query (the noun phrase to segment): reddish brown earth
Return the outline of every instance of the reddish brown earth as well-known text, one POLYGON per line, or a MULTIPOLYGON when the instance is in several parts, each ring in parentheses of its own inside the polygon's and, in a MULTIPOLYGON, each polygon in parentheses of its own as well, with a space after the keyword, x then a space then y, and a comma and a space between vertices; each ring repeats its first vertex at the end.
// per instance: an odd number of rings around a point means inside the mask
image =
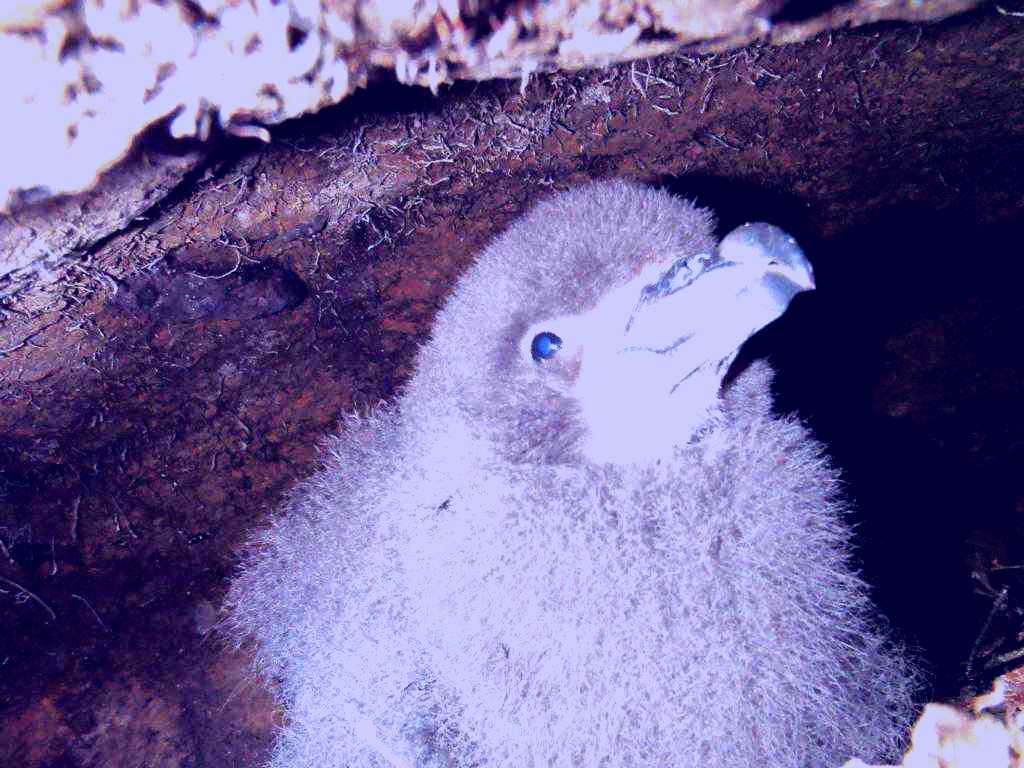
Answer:
POLYGON ((24 766, 248 766, 267 756, 278 714, 270 694, 248 676, 246 656, 227 649, 211 629, 241 542, 267 519, 286 490, 315 469, 317 443, 344 415, 397 393, 438 306, 475 252, 537 197, 590 178, 619 176, 660 183, 720 210, 723 225, 766 218, 786 226, 803 241, 819 273, 819 290, 751 346, 777 361, 781 407, 801 411, 845 468, 860 510, 866 567, 892 620, 933 660, 940 695, 990 679, 982 660, 1014 644, 1014 599, 1024 496, 1024 360, 1021 356, 1020 246, 1024 231, 1024 21, 989 8, 936 26, 887 26, 833 34, 784 48, 754 47, 715 57, 672 57, 588 73, 534 78, 522 95, 516 82, 455 86, 434 99, 429 93, 381 86, 331 111, 278 128, 271 146, 228 144, 177 193, 89 253, 52 292, 0 307, 0 690, 0 764, 24 766), (1010 593, 986 630, 986 613, 1004 586, 1010 593))

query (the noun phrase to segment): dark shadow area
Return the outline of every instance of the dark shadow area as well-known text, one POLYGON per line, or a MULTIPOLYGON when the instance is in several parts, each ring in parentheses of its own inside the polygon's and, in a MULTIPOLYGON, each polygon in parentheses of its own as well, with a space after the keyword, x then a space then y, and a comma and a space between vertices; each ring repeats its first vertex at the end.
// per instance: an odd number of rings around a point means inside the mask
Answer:
POLYGON ((442 113, 447 102, 481 90, 485 92, 509 87, 508 83, 501 81, 480 83, 463 81, 442 87, 436 97, 428 88, 404 84, 390 80, 383 80, 358 90, 340 103, 269 128, 275 140, 306 141, 319 134, 336 135, 340 129, 347 127, 357 121, 361 124, 372 124, 375 119, 389 116, 402 115, 421 120, 428 116, 442 113))
MULTIPOLYGON (((1018 288, 1024 272, 1018 256, 1024 221, 980 230, 951 212, 940 217, 924 209, 890 209, 870 224, 831 242, 802 241, 816 269, 817 291, 797 297, 786 316, 751 340, 744 354, 749 358, 768 356, 777 369, 777 404, 781 411, 797 413, 823 442, 846 478, 865 575, 886 615, 911 645, 919 648, 933 675, 933 698, 953 698, 964 688, 992 678, 992 671, 981 675, 979 658, 967 669, 971 653, 1000 647, 999 632, 1015 635, 1012 587, 1009 606, 981 638, 996 590, 1018 578, 1015 567, 1024 557, 1016 511, 1024 494, 1020 471, 1024 457, 1024 393, 1019 336, 1024 307, 1018 288), (991 582, 990 590, 972 572, 991 582)), ((732 195, 731 207, 741 211, 747 202, 756 219, 773 206, 758 196, 732 195)), ((722 221, 732 223, 734 213, 726 208, 722 221)), ((799 219, 786 223, 799 232, 799 219)))
POLYGON ((811 242, 815 232, 813 226, 804 212, 804 206, 799 197, 785 191, 769 189, 749 181, 702 174, 691 174, 684 177, 661 179, 660 184, 673 194, 692 201, 700 206, 715 211, 717 236, 721 237, 742 224, 757 221, 769 222, 786 230, 802 244, 811 242))
POLYGON ((792 22, 802 22, 831 11, 846 4, 843 0, 791 0, 784 5, 781 11, 772 17, 773 22, 777 23, 792 22))

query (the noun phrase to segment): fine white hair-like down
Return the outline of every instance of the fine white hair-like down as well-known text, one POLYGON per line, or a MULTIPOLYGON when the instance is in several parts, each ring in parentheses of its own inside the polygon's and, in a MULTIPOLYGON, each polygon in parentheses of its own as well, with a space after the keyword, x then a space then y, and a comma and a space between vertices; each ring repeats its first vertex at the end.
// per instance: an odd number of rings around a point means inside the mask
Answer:
MULTIPOLYGON (((272 768, 529 767, 799 768, 838 765, 851 756, 877 761, 896 753, 912 715, 916 673, 880 622, 851 560, 850 534, 836 470, 797 418, 772 413, 770 367, 755 362, 709 403, 666 402, 664 420, 691 406, 705 408, 700 428, 663 455, 643 461, 593 461, 585 451, 590 426, 574 396, 574 383, 590 352, 564 339, 566 359, 536 360, 529 355, 531 336, 553 319, 587 315, 605 295, 655 265, 715 250, 710 214, 662 192, 614 181, 585 187, 543 201, 483 251, 442 312, 403 396, 364 417, 351 417, 327 446, 322 470, 296 488, 268 528, 257 533, 228 595, 226 629, 238 643, 254 641, 257 670, 279 683, 287 718, 271 761, 272 768)), ((630 408, 630 391, 623 388, 620 407, 630 408)))

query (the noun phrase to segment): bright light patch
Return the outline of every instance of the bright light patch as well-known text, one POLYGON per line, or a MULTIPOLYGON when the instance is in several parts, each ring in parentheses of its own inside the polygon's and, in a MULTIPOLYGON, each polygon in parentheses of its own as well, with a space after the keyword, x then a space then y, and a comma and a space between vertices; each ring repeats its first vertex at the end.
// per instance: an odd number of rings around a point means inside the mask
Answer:
POLYGON ((1015 710, 1006 703, 1007 682, 1001 677, 995 683, 991 692, 975 699, 971 711, 941 704, 927 704, 913 729, 911 747, 898 766, 870 766, 859 759, 850 759, 842 768, 1020 768, 1024 751, 1024 713, 1015 710), (1009 712, 994 714, 986 712, 1004 705, 1009 712))

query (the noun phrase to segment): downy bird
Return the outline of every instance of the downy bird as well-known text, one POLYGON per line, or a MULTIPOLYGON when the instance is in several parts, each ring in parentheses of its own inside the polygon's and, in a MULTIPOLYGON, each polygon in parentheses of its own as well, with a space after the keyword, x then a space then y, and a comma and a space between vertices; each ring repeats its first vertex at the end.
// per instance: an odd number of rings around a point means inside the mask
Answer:
POLYGON ((854 564, 838 477, 822 448, 795 417, 772 413, 771 368, 759 361, 722 383, 744 340, 783 313, 794 296, 813 287, 812 267, 793 238, 767 223, 746 224, 716 241, 711 213, 662 191, 613 180, 554 195, 539 203, 482 251, 442 308, 402 395, 365 416, 350 417, 327 447, 322 469, 296 488, 268 528, 257 533, 226 599, 228 632, 239 643, 254 641, 257 670, 277 682, 287 719, 270 762, 273 768, 385 767, 578 768, 648 767, 727 768, 831 766, 854 756, 876 761, 896 752, 913 710, 916 670, 878 618, 854 564))

